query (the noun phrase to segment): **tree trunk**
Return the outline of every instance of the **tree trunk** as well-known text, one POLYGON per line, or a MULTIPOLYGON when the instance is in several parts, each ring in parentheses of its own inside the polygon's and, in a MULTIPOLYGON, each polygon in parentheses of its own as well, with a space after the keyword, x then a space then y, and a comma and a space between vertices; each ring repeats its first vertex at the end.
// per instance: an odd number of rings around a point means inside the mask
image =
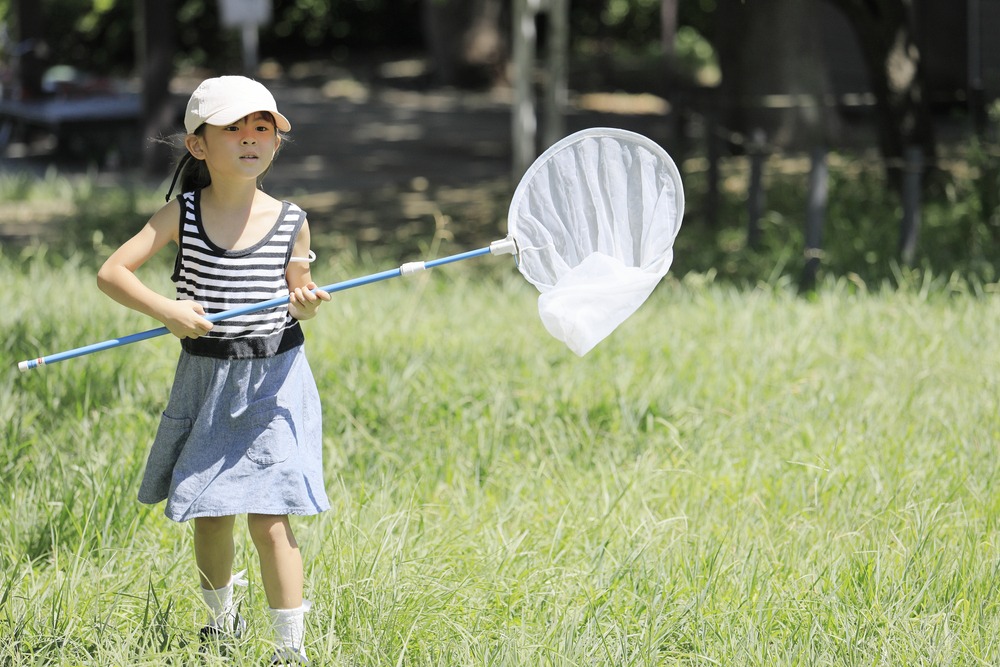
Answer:
POLYGON ((16 15, 17 25, 16 33, 18 60, 18 85, 20 89, 20 96, 24 99, 36 99, 42 96, 42 79, 45 68, 45 56, 48 49, 43 36, 42 4, 36 0, 15 0, 13 9, 16 15))
POLYGON ((802 0, 719 0, 716 46, 722 72, 722 121, 726 128, 748 137, 756 130, 764 130, 770 144, 783 148, 811 148, 815 143, 828 141, 836 116, 827 109, 825 101, 830 85, 823 63, 817 27, 809 3, 802 0))
POLYGON ((145 142, 142 153, 143 171, 150 176, 164 173, 169 167, 171 156, 169 147, 155 140, 170 133, 174 125, 174 111, 168 86, 173 73, 173 59, 176 49, 175 28, 175 0, 137 0, 137 9, 140 17, 139 46, 137 50, 142 68, 142 98, 143 105, 142 138, 145 142))
POLYGON ((827 0, 843 12, 856 32, 871 80, 871 86, 876 97, 880 148, 884 159, 890 184, 898 193, 901 189, 906 150, 914 146, 921 147, 926 158, 932 161, 935 154, 934 133, 927 102, 924 67, 914 33, 915 23, 914 0, 827 0))
POLYGON ((428 48, 435 77, 440 84, 467 87, 477 87, 491 84, 500 76, 507 56, 507 40, 504 13, 506 3, 501 0, 423 0, 423 19, 428 48))

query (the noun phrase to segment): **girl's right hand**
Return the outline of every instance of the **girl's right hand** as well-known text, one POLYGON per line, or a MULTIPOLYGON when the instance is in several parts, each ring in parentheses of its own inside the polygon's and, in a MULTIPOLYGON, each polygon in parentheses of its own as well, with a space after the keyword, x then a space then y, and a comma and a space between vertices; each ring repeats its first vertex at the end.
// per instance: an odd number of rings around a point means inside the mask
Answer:
POLYGON ((165 307, 162 320, 164 324, 171 333, 178 338, 188 338, 195 339, 205 334, 213 328, 214 324, 204 318, 205 310, 199 303, 187 300, 175 300, 165 307))

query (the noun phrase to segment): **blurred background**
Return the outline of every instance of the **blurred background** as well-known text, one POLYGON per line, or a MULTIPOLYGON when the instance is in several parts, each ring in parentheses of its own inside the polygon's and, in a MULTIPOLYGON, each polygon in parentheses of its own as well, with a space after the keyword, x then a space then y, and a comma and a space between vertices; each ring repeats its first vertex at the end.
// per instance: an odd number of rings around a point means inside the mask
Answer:
POLYGON ((1000 80, 1000 0, 10 0, 0 0, 0 243, 13 250, 43 243, 99 251, 126 238, 163 201, 187 96, 204 77, 241 72, 268 84, 294 129, 264 187, 303 206, 332 249, 371 247, 402 254, 426 251, 431 240, 476 245, 503 237, 508 199, 530 160, 563 135, 590 125, 614 126, 641 132, 664 146, 682 169, 688 205, 672 272, 746 283, 788 282, 810 291, 824 278, 862 284, 900 281, 915 273, 988 291, 997 281, 1000 256, 1000 174, 997 127, 1000 80))

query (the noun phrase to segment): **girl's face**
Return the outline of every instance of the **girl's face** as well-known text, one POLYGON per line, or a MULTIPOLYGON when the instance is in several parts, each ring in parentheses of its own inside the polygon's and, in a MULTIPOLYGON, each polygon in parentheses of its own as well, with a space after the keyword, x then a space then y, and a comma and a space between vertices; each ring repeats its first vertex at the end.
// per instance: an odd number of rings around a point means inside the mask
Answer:
POLYGON ((226 126, 204 125, 200 134, 188 135, 187 146, 194 157, 205 161, 214 182, 218 178, 257 179, 270 166, 281 140, 270 114, 257 112, 226 126))

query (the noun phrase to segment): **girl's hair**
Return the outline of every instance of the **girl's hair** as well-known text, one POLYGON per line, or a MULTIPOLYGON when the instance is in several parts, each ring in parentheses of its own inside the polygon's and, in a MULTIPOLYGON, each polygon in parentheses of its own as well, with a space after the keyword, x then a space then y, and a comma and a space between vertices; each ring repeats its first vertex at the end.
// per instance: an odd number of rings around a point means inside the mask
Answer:
MULTIPOLYGON (((179 193, 184 193, 204 188, 211 184, 211 176, 204 160, 195 159, 187 149, 184 142, 186 134, 178 133, 172 137, 171 144, 179 146, 182 153, 178 160, 165 200, 169 202, 175 186, 180 183, 179 193)), ((257 187, 261 187, 263 181, 273 165, 273 161, 268 167, 258 178, 257 187)), ((282 140, 282 144, 287 140, 287 136, 276 128, 275 131, 282 140)), ((204 131, 204 124, 196 129, 194 133, 200 136, 204 131)), ((261 112, 268 118, 271 123, 275 122, 274 117, 268 112, 261 112)))

